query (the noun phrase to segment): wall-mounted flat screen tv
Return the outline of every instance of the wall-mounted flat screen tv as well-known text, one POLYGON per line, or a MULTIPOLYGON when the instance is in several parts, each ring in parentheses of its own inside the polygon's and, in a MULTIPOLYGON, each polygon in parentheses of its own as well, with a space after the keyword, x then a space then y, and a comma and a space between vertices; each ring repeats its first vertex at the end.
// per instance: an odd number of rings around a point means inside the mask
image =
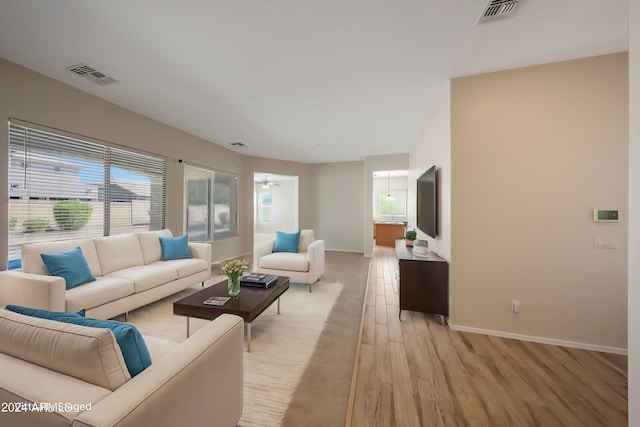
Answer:
POLYGON ((435 165, 425 171, 417 180, 417 226, 421 231, 434 238, 438 235, 438 190, 437 169, 435 165))

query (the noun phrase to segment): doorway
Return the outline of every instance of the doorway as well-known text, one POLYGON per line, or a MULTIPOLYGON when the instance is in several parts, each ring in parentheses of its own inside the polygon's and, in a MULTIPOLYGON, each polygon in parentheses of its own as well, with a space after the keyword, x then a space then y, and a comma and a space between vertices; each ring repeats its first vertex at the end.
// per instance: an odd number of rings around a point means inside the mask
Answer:
POLYGON ((254 245, 268 239, 275 237, 276 231, 294 232, 299 229, 298 216, 298 176, 285 175, 259 172, 254 172, 254 245))

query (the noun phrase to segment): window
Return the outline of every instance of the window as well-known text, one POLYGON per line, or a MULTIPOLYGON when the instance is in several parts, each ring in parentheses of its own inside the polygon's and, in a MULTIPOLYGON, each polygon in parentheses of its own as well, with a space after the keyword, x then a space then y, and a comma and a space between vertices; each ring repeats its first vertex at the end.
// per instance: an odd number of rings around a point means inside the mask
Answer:
POLYGON ((271 220, 272 193, 268 191, 264 191, 259 193, 258 218, 260 222, 270 222, 271 220))
POLYGON ((391 197, 387 197, 387 192, 380 192, 380 215, 389 215, 406 216, 406 190, 390 190, 389 193, 391 197))
POLYGON ((185 170, 186 194, 186 213, 187 233, 191 241, 203 241, 233 236, 237 236, 237 176, 221 172, 213 171, 186 165, 185 170))
POLYGON ((9 130, 9 260, 20 259, 20 244, 35 240, 56 240, 113 235, 136 231, 163 229, 165 224, 165 160, 72 137, 10 123, 9 130))

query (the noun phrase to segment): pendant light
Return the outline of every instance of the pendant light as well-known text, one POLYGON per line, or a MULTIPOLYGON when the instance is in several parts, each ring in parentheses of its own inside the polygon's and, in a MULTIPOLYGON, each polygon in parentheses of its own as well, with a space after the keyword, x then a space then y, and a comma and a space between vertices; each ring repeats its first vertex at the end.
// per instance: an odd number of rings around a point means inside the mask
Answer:
POLYGON ((387 171, 387 185, 388 183, 387 193, 385 199, 388 200, 393 200, 393 198, 391 194, 390 193, 390 171, 387 171))

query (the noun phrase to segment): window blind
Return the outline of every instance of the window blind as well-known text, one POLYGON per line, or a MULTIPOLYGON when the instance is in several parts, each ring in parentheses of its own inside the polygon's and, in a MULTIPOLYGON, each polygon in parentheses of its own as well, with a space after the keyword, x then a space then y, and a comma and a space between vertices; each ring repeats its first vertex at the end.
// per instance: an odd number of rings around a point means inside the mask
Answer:
POLYGON ((29 241, 59 240, 127 233, 134 231, 164 229, 166 163, 163 159, 11 123, 9 129, 9 260, 20 258, 20 245, 29 241))

